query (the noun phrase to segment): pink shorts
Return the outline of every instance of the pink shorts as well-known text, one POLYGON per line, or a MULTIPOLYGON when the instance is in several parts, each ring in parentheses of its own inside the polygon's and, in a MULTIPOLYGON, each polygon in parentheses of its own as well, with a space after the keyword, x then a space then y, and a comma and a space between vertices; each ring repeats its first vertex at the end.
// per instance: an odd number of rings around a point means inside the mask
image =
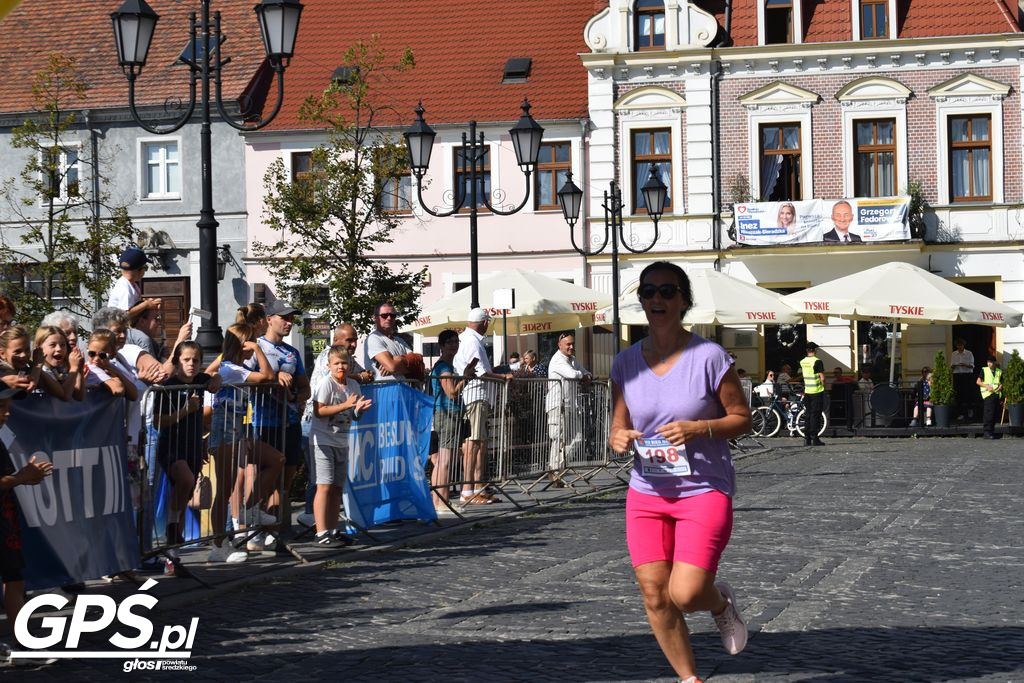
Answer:
POLYGON ((732 524, 732 499, 717 490, 684 498, 669 498, 638 492, 630 487, 626 501, 626 537, 633 567, 656 561, 675 561, 694 565, 713 573, 717 572, 719 560, 731 536, 732 524))

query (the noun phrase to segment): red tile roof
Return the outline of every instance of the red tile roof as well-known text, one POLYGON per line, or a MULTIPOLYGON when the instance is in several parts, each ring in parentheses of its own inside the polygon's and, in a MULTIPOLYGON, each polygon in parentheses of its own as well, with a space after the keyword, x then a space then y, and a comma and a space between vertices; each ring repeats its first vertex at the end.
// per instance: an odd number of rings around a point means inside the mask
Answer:
POLYGON ((900 38, 911 38, 935 36, 976 35, 1020 32, 1020 27, 1002 0, 914 0, 900 7, 898 14, 900 38))
MULTIPOLYGON (((60 52, 76 60, 77 67, 90 87, 82 106, 92 108, 118 107, 127 105, 127 82, 117 63, 110 13, 120 7, 120 0, 29 0, 22 3, 0 22, 0 34, 5 38, 0 44, 0 112, 24 112, 33 109, 30 75, 45 66, 49 52, 60 52)), ((145 69, 137 82, 137 103, 142 104, 160 104, 169 98, 188 97, 188 68, 182 65, 172 66, 188 40, 188 15, 199 3, 167 0, 147 0, 160 17, 145 69)), ((233 61, 223 71, 224 98, 236 98, 245 90, 265 56, 252 1, 246 2, 220 0, 212 5, 222 13, 222 30, 228 36, 223 53, 233 61)))
MULTIPOLYGON (((898 38, 912 38, 1010 33, 1020 32, 1020 28, 1003 0, 898 0, 898 38)), ((852 34, 851 0, 822 0, 815 2, 804 0, 805 15, 804 20, 805 30, 804 43, 850 41, 852 34)), ((757 12, 755 0, 733 0, 731 29, 733 46, 757 46, 757 12)), ((725 22, 725 0, 696 0, 700 6, 715 16, 722 26, 725 22)))
POLYGON ((587 115, 587 74, 577 54, 588 51, 583 39, 584 24, 606 3, 593 0, 510 0, 497 4, 475 0, 362 0, 353 3, 336 0, 306 0, 295 55, 285 75, 286 104, 270 130, 310 128, 298 118, 298 109, 305 97, 324 91, 335 69, 343 64, 345 50, 359 40, 367 41, 377 33, 391 63, 409 46, 417 63, 413 70, 388 75, 387 88, 375 91, 384 97, 375 103, 393 106, 394 112, 382 112, 381 124, 407 125, 413 121, 416 102, 422 98, 429 124, 481 121, 506 121, 518 118, 520 102, 527 95, 533 105, 532 113, 537 120, 574 119, 587 115), (531 57, 533 66, 527 83, 501 84, 505 60, 515 57, 531 57))

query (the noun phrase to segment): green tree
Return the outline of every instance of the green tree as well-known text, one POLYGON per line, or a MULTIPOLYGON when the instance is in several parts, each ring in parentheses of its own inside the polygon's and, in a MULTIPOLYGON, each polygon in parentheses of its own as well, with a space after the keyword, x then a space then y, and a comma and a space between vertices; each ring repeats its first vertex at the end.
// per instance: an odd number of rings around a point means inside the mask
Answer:
POLYGON ((954 398, 953 378, 950 366, 947 362, 943 350, 938 350, 934 358, 930 397, 932 402, 937 405, 952 405, 954 398))
POLYGON ((1024 361, 1017 350, 1014 349, 1003 373, 1002 382, 1007 404, 1019 404, 1024 403, 1024 361))
POLYGON ((363 333, 371 327, 373 307, 384 301, 393 301, 401 314, 400 323, 410 323, 418 313, 418 296, 425 283, 426 269, 412 273, 407 264, 390 264, 374 254, 381 246, 395 241, 393 234, 403 217, 387 209, 385 201, 395 196, 397 179, 408 175, 405 147, 379 128, 378 121, 391 108, 381 101, 379 93, 386 93, 389 75, 414 67, 412 52, 407 49, 396 63, 389 63, 376 35, 368 42, 360 41, 347 50, 342 61, 348 67, 345 78, 337 78, 322 94, 308 97, 299 111, 301 120, 326 129, 328 141, 311 152, 310 170, 293 180, 280 158, 265 173, 265 222, 280 238, 269 243, 254 243, 254 254, 264 260, 277 286, 299 309, 318 311, 331 322, 348 321, 363 333))
POLYGON ((101 171, 102 159, 93 157, 87 144, 78 145, 76 108, 81 107, 88 88, 73 59, 52 52, 45 67, 32 76, 33 110, 22 124, 12 129, 11 143, 14 148, 28 151, 30 157, 17 178, 6 178, 2 192, 10 211, 8 219, 0 228, 0 258, 3 280, 0 287, 15 303, 19 322, 33 326, 49 312, 60 309, 87 319, 103 299, 118 274, 117 255, 139 237, 123 205, 111 205, 109 194, 102 189, 107 182, 101 171), (98 175, 100 194, 95 196, 87 179, 98 175))

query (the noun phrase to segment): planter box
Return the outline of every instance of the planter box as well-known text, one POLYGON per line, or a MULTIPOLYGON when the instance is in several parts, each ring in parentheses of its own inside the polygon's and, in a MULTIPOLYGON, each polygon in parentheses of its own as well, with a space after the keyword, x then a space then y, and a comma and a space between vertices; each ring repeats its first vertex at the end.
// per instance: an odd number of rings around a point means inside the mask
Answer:
POLYGON ((1024 404, 1009 404, 1007 407, 1007 414, 1008 412, 1010 426, 1015 427, 1021 427, 1024 423, 1024 404))

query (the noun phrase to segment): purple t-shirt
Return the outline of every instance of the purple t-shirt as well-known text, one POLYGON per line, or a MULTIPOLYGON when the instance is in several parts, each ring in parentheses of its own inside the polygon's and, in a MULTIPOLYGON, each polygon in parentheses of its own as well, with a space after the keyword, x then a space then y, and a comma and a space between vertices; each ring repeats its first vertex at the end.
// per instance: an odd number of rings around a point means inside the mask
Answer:
MULTIPOLYGON (((717 395, 721 381, 732 364, 732 359, 720 345, 694 335, 669 373, 659 378, 650 368, 643 357, 640 342, 617 354, 612 365, 611 379, 622 392, 634 428, 653 440, 658 438, 657 428, 677 420, 717 419, 726 415, 717 395)), ((635 449, 630 487, 640 492, 669 498, 686 497, 717 490, 729 496, 735 492, 735 473, 728 442, 722 439, 699 438, 676 449, 661 444, 648 442, 635 449)))

